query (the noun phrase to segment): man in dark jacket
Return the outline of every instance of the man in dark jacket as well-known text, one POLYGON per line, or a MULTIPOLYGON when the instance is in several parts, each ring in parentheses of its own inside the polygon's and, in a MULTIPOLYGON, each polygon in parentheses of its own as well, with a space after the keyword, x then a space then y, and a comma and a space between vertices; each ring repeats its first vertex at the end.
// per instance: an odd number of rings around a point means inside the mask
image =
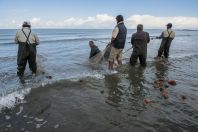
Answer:
POLYGON ((89 45, 91 49, 89 59, 90 59, 100 52, 101 52, 96 45, 95 46, 93 41, 89 41, 89 45))
POLYGON ((127 33, 127 29, 124 24, 124 19, 122 15, 118 15, 116 18, 117 24, 113 31, 112 36, 111 42, 110 45, 112 46, 111 49, 110 55, 108 61, 109 59, 109 69, 112 70, 113 68, 114 60, 116 59, 119 65, 123 64, 122 63, 122 52, 125 46, 125 44, 127 33))
POLYGON ((143 26, 144 25, 141 24, 137 25, 137 32, 133 34, 131 39, 131 43, 133 47, 133 51, 130 59, 130 63, 131 65, 135 65, 137 62, 138 57, 141 65, 142 66, 146 66, 147 50, 147 45, 150 41, 150 38, 149 33, 143 31, 143 26))
POLYGON ((161 54, 164 54, 165 59, 168 59, 170 46, 172 41, 173 40, 175 36, 175 32, 170 28, 172 28, 172 24, 170 23, 169 23, 165 26, 167 26, 167 30, 163 31, 161 35, 159 35, 161 36, 156 38, 158 39, 162 39, 162 41, 160 47, 158 51, 158 55, 157 58, 159 58, 163 55, 161 54))
POLYGON ((17 74, 21 80, 23 77, 27 62, 28 60, 30 70, 31 70, 33 75, 35 75, 37 71, 36 56, 36 47, 39 43, 39 40, 36 34, 31 31, 31 26, 30 22, 27 22, 25 21, 22 26, 22 29, 17 32, 16 34, 15 41, 17 45, 18 43, 18 49, 17 60, 18 70, 17 74))

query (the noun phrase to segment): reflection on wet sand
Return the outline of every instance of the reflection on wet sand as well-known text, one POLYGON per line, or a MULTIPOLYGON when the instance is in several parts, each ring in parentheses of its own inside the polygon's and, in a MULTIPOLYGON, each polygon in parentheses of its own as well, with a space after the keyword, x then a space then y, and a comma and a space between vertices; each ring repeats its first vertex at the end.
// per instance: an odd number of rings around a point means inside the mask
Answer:
POLYGON ((144 73, 144 68, 140 67, 138 68, 134 67, 130 67, 130 70, 126 73, 128 73, 127 76, 129 77, 124 77, 120 75, 114 74, 116 75, 109 75, 105 76, 105 85, 107 89, 107 98, 106 103, 110 105, 111 106, 115 107, 125 115, 135 117, 139 114, 144 110, 144 106, 143 101, 147 93, 145 92, 145 88, 144 84, 145 80, 144 73))
POLYGON ((155 74, 157 79, 160 79, 158 78, 162 79, 166 79, 168 75, 167 76, 168 72, 168 65, 162 64, 164 63, 157 62, 155 63, 156 73, 155 74))
POLYGON ((133 89, 135 95, 141 95, 142 91, 144 86, 143 85, 145 81, 144 73, 144 69, 146 68, 140 67, 133 67, 129 70, 129 74, 128 74, 129 76, 130 84, 132 88, 132 91, 133 89))
POLYGON ((109 91, 108 92, 108 100, 109 100, 116 104, 120 104, 118 103, 121 102, 121 97, 123 93, 122 93, 118 87, 118 84, 120 80, 118 76, 114 75, 109 75, 111 76, 106 76, 105 79, 105 84, 109 91))

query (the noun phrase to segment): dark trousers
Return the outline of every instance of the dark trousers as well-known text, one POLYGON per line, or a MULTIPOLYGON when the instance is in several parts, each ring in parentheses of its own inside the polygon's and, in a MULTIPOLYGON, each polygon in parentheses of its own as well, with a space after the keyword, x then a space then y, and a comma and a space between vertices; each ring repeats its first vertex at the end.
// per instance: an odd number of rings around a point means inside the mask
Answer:
POLYGON ((171 40, 167 40, 164 42, 162 42, 158 51, 158 57, 160 57, 162 56, 163 53, 164 55, 165 56, 163 57, 168 58, 169 54, 170 44, 171 46, 171 40))
POLYGON ((27 45, 26 46, 22 45, 23 46, 19 46, 18 56, 17 61, 18 68, 17 68, 18 70, 17 75, 21 77, 25 74, 24 73, 27 63, 28 62, 30 70, 33 72, 31 73, 36 73, 37 69, 36 58, 36 46, 33 46, 31 47, 27 45))
POLYGON ((146 51, 145 53, 138 53, 137 51, 133 51, 130 58, 130 63, 132 66, 136 64, 138 59, 138 57, 141 65, 142 66, 146 67, 144 66, 146 66, 146 61, 147 55, 146 51))

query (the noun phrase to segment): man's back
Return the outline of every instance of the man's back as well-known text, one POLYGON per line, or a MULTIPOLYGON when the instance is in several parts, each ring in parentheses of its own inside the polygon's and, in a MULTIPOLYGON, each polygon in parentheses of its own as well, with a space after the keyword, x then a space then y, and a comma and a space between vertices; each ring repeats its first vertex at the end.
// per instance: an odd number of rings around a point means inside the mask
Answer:
POLYGON ((142 31, 138 31, 132 35, 132 37, 131 42, 134 48, 142 49, 147 48, 147 43, 151 42, 150 41, 149 33, 142 31))
POLYGON ((164 31, 163 30, 161 37, 164 38, 168 38, 168 37, 172 39, 174 39, 175 35, 175 33, 172 29, 168 29, 164 31))
POLYGON ((28 41, 29 39, 30 44, 39 44, 39 40, 36 34, 34 33, 33 33, 30 28, 26 27, 21 30, 17 31, 15 39, 16 44, 17 43, 21 43, 19 42, 24 43, 28 40, 27 39, 26 36, 27 38, 29 34, 30 33, 30 35, 28 41), (30 31, 32 32, 31 33, 30 32, 30 31))

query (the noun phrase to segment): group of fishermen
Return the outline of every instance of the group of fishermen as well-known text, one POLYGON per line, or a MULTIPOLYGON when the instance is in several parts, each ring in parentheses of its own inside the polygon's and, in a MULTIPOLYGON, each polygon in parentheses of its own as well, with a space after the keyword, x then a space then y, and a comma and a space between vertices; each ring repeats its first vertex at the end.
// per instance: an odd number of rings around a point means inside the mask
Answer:
MULTIPOLYGON (((112 33, 112 36, 111 41, 108 45, 108 47, 112 47, 110 49, 110 54, 108 58, 109 65, 108 67, 111 71, 113 68, 113 66, 116 60, 118 65, 122 65, 122 58, 123 50, 125 46, 127 34, 127 29, 125 25, 124 24, 124 19, 122 15, 118 15, 116 18, 117 24, 114 29, 112 33)), ((150 41, 150 37, 148 32, 146 32, 143 30, 143 26, 142 24, 138 24, 137 27, 137 32, 132 35, 131 40, 133 51, 130 58, 130 63, 132 66, 136 65, 138 59, 139 59, 140 65, 144 67, 146 66, 147 52, 147 45, 150 41)), ((158 39, 162 39, 162 40, 158 53, 157 57, 155 57, 155 59, 159 59, 162 57, 162 53, 166 61, 168 59, 169 55, 169 51, 171 43, 175 36, 175 32, 172 29, 172 24, 170 23, 166 24, 167 28, 164 32, 163 30, 162 34, 158 37, 155 38, 158 39)), ((90 58, 94 56, 98 53, 100 52, 100 51, 94 43, 93 41, 90 41, 91 45, 91 49, 90 58)))
MULTIPOLYGON (((23 80, 24 73, 26 66, 27 62, 29 63, 29 67, 32 72, 33 75, 36 75, 37 70, 36 57, 36 47, 39 43, 39 40, 37 35, 31 30, 31 26, 30 22, 25 21, 22 25, 22 29, 16 32, 15 42, 18 44, 18 50, 17 61, 18 69, 17 74, 21 80, 22 78, 23 80)), ((116 18, 117 24, 114 29, 112 33, 112 37, 111 42, 106 46, 111 48, 110 49, 110 53, 108 59, 109 64, 108 67, 111 71, 112 70, 115 62, 116 60, 118 65, 122 65, 122 58, 123 50, 125 46, 127 34, 127 29, 124 23, 124 19, 122 15, 118 15, 116 18)), ((143 30, 143 25, 138 23, 137 28, 137 32, 133 34, 131 38, 131 42, 133 49, 133 51, 130 58, 130 63, 132 66, 136 65, 138 59, 139 59, 141 66, 146 66, 147 50, 147 45, 150 41, 150 37, 148 33, 143 30)), ((164 31, 162 33, 159 37, 155 37, 158 39, 162 39, 161 45, 158 52, 157 58, 160 58, 162 55, 162 53, 167 60, 169 55, 169 50, 171 43, 175 36, 175 32, 172 29, 172 25, 173 24, 169 23, 165 26, 168 28, 164 31)), ((102 51, 100 51, 93 41, 89 41, 89 45, 91 49, 90 55, 90 59, 102 51)))

